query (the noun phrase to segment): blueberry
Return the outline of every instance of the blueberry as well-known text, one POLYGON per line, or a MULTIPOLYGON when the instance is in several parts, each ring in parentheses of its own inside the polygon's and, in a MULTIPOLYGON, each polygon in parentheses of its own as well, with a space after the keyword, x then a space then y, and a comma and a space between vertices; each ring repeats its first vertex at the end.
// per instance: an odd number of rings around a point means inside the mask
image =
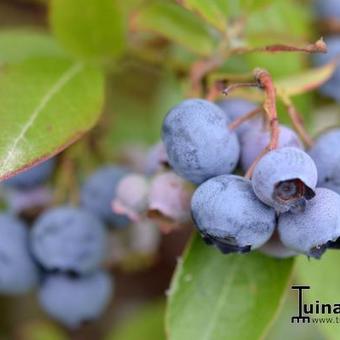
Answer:
POLYGON ((244 178, 233 175, 221 175, 205 182, 198 187, 194 193, 191 204, 192 214, 193 219, 204 239, 209 244, 214 244, 224 253, 239 252, 243 253, 261 247, 271 236, 275 227, 275 211, 258 200, 253 191, 250 181, 244 178))
MULTIPOLYGON (((340 55, 340 37, 332 36, 333 37, 328 37, 325 41, 327 45, 328 52, 326 54, 320 53, 314 54, 313 57, 314 63, 318 66, 324 65, 334 59, 340 55)), ((340 98, 340 93, 339 89, 340 83, 340 66, 338 61, 336 69, 331 78, 322 85, 319 89, 320 93, 324 95, 334 99, 339 102, 340 98)))
POLYGON ((67 327, 74 329, 79 327, 84 323, 98 319, 104 311, 111 299, 113 289, 111 277, 104 271, 99 270, 88 275, 77 277, 73 277, 63 274, 51 274, 46 277, 39 290, 38 296, 41 307, 52 317, 67 327))
POLYGON ((54 170, 56 163, 55 158, 51 158, 29 169, 24 171, 19 174, 12 177, 3 183, 8 187, 24 190, 32 189, 39 186, 48 180, 52 174, 54 170))
POLYGON ((119 228, 127 226, 130 222, 127 216, 113 213, 111 204, 116 195, 117 186, 119 182, 128 172, 125 168, 114 166, 106 166, 99 169, 90 176, 84 184, 81 190, 80 198, 81 204, 83 207, 99 217, 102 221, 114 227, 119 228))
POLYGON ((284 258, 292 257, 297 255, 299 254, 295 251, 283 245, 281 241, 277 231, 275 231, 270 239, 260 248, 259 249, 260 252, 267 255, 271 257, 283 259, 284 258))
POLYGON ((315 13, 318 18, 323 19, 340 20, 340 4, 338 0, 315 0, 315 13))
POLYGON ((7 294, 18 294, 25 293, 34 287, 38 282, 39 275, 37 267, 32 258, 29 251, 28 236, 27 226, 17 218, 8 214, 0 214, 0 293, 7 294))
POLYGON ((148 203, 148 198, 149 184, 145 176, 134 173, 132 173, 123 177, 117 184, 116 193, 115 197, 112 202, 112 210, 117 214, 123 214, 129 217, 130 220, 135 222, 140 220, 141 215, 146 212, 148 203))
MULTIPOLYGON (((254 103, 247 100, 242 99, 238 98, 232 99, 227 99, 216 102, 216 103, 223 111, 227 116, 230 122, 235 120, 240 117, 256 109, 257 105, 254 103)), ((262 123, 260 118, 255 118, 243 123, 236 130, 239 137, 245 132, 249 129, 252 128, 260 127, 262 123)))
MULTIPOLYGON (((266 130, 262 128, 255 128, 253 129, 249 129, 244 133, 240 139, 241 148, 240 161, 241 166, 242 170, 246 172, 253 163, 258 155, 259 155, 268 144, 270 140, 270 131, 266 130)), ((278 148, 287 147, 295 147, 303 149, 303 145, 296 133, 288 127, 280 125, 280 133, 278 143, 278 148)))
POLYGON ((51 188, 45 186, 41 186, 36 188, 28 190, 8 189, 5 191, 4 198, 7 204, 9 211, 15 214, 20 214, 32 211, 37 212, 41 211, 47 207, 52 203, 53 199, 53 193, 51 188))
POLYGON ((158 174, 154 177, 151 182, 149 194, 149 207, 148 216, 156 220, 182 224, 190 221, 190 205, 193 189, 191 185, 182 178, 171 171, 158 174))
POLYGON ((307 201, 315 196, 315 189, 317 181, 317 170, 314 162, 308 154, 298 148, 290 147, 283 147, 272 151, 268 153, 261 158, 254 170, 252 178, 252 183, 254 191, 258 198, 264 203, 274 208, 277 212, 296 211, 302 211, 307 201))
POLYGON ((170 110, 164 120, 162 130, 162 137, 169 159, 169 163, 177 174, 194 183, 199 184, 208 179, 215 176, 232 172, 235 168, 237 164, 239 155, 239 145, 237 137, 235 133, 229 130, 228 125, 229 120, 224 113, 217 105, 202 99, 190 99, 182 102, 170 110))
POLYGON ((68 271, 78 273, 85 273, 94 270, 102 261, 104 257, 106 249, 106 230, 104 226, 96 216, 89 212, 83 209, 64 206, 52 209, 42 214, 34 225, 31 232, 32 251, 43 267, 50 270, 68 271))
POLYGON ((321 135, 316 141, 309 151, 310 155, 314 161, 317 167, 318 173, 318 186, 325 187, 333 190, 340 194, 340 129, 333 129, 321 135))
POLYGON ((299 214, 287 213, 279 215, 278 227, 280 238, 284 245, 296 251, 315 258, 320 258, 332 241, 336 241, 340 236, 340 197, 337 193, 325 188, 316 188, 316 197, 309 201, 304 211, 299 214))
POLYGON ((166 152, 165 147, 163 142, 159 142, 150 148, 149 152, 147 153, 146 160, 145 173, 150 176, 155 174, 159 171, 163 169, 164 167, 168 166, 169 161, 168 160, 168 156, 166 152))

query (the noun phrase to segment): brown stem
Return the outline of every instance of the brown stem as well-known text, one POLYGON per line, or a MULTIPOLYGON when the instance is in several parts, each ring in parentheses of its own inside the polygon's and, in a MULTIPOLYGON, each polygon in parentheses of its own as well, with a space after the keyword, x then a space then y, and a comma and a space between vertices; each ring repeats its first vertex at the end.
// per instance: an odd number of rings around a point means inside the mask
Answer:
POLYGON ((228 87, 224 89, 222 93, 225 95, 227 95, 231 92, 239 88, 248 87, 259 87, 259 84, 257 83, 235 83, 237 84, 232 84, 228 86, 228 87))
POLYGON ((308 44, 307 46, 303 47, 299 47, 282 44, 276 44, 260 47, 249 48, 245 47, 237 48, 234 49, 229 53, 234 54, 248 53, 259 52, 268 52, 272 53, 281 52, 295 52, 318 53, 327 53, 327 46, 321 37, 319 40, 312 44, 308 44))
POLYGON ((229 124, 229 129, 232 130, 237 128, 243 123, 251 119, 263 110, 261 109, 263 108, 259 107, 251 111, 234 120, 234 121, 229 124))
POLYGON ((201 96, 201 83, 203 78, 210 72, 214 70, 220 66, 223 62, 223 59, 216 57, 213 58, 204 60, 202 60, 198 61, 193 64, 190 70, 191 92, 191 96, 197 97, 196 96, 201 96))
POLYGON ((268 152, 277 148, 280 130, 278 120, 276 106, 276 93, 274 85, 272 79, 270 75, 266 70, 260 69, 256 69, 254 72, 256 80, 259 86, 264 90, 265 94, 265 98, 263 106, 267 117, 271 134, 270 141, 268 145, 265 148, 259 155, 248 170, 245 176, 247 178, 251 178, 253 171, 257 164, 260 159, 268 152))
POLYGON ((304 126, 303 118, 297 110, 293 103, 289 100, 289 102, 285 102, 286 107, 294 128, 300 137, 303 142, 307 147, 311 147, 314 143, 313 139, 310 136, 306 130, 304 126))

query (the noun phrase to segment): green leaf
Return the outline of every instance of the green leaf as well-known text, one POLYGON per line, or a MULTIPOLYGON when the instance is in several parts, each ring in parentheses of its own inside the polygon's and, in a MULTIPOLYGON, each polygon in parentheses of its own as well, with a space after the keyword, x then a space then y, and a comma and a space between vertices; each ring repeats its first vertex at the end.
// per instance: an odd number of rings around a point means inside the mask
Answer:
POLYGON ((17 337, 28 340, 66 340, 68 339, 67 335, 64 331, 53 324, 46 321, 36 320, 32 322, 28 322, 24 324, 20 324, 18 328, 19 328, 18 332, 20 336, 17 337))
POLYGON ((264 334, 281 304, 291 273, 293 265, 293 259, 277 260, 255 252, 247 255, 236 254, 227 256, 220 254, 214 247, 209 247, 196 235, 183 260, 180 261, 171 285, 166 318, 167 333, 170 340, 185 340, 190 339, 201 340, 219 340, 258 339, 264 334))
POLYGON ((303 71, 298 74, 282 78, 275 82, 275 85, 279 93, 288 96, 292 96, 302 94, 313 90, 319 87, 331 77, 336 68, 336 63, 330 63, 323 66, 316 68, 303 71))
POLYGON ((107 340, 138 340, 142 339, 151 340, 161 340, 166 339, 164 327, 164 318, 165 306, 164 302, 155 302, 142 307, 130 317, 128 319, 117 325, 107 338, 107 340))
POLYGON ((38 162, 60 151, 77 139, 95 124, 100 114, 103 101, 104 87, 103 74, 97 69, 80 63, 76 63, 62 59, 41 58, 32 59, 16 64, 10 64, 0 69, 0 122, 3 130, 0 136, 0 178, 5 178, 38 162))
POLYGON ((5 30, 0 32, 0 63, 9 62, 19 62, 29 58, 38 57, 61 57, 65 56, 65 52, 50 35, 41 32, 25 30, 26 31, 18 30, 5 30))
POLYGON ((157 2, 142 9, 135 18, 135 24, 138 29, 150 31, 160 34, 169 39, 184 46, 197 54, 205 56, 210 55, 214 50, 216 46, 216 32, 212 31, 206 24, 192 13, 173 3, 169 2, 157 2))
MULTIPOLYGON (((340 259, 340 252, 335 250, 328 250, 322 257, 321 261, 313 260, 308 260, 306 257, 300 256, 296 262, 297 283, 311 286, 310 290, 304 292, 304 301, 314 303, 317 299, 321 303, 339 303, 340 271, 338 270, 340 259)), ((319 326, 321 331, 323 331, 328 338, 336 340, 339 339, 339 324, 333 323, 335 324, 326 323, 324 324, 320 323, 319 326)), ((326 318, 329 315, 325 315, 326 318)))
POLYGON ((128 65, 119 69, 111 79, 108 85, 108 99, 105 123, 107 127, 107 133, 104 137, 105 139, 104 146, 110 155, 114 150, 118 152, 127 144, 136 143, 141 146, 144 142, 149 144, 157 142, 160 137, 160 128, 163 118, 171 107, 175 105, 183 99, 183 90, 180 83, 173 73, 167 72, 159 73, 156 68, 152 68, 150 64, 140 63, 135 60, 128 65))
POLYGON ((63 46, 71 52, 78 56, 87 58, 102 59, 119 56, 123 51, 125 46, 125 29, 126 23, 118 4, 118 0, 52 0, 50 4, 50 23, 53 33, 63 46))
POLYGON ((208 1, 202 0, 182 0, 180 3, 186 8, 193 11, 198 13, 202 18, 222 32, 225 32, 227 27, 228 2, 223 0, 212 0, 208 1))

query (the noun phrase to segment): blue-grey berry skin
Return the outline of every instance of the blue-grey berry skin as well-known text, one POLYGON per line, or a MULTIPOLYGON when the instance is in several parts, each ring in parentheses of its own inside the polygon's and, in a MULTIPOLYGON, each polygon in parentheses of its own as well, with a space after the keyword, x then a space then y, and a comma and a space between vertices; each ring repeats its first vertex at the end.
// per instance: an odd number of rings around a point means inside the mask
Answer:
POLYGON ((239 143, 236 134, 228 129, 228 119, 222 110, 216 105, 208 101, 200 99, 190 99, 182 102, 170 110, 164 120, 162 130, 162 137, 169 159, 169 163, 177 174, 194 183, 199 184, 212 177, 232 172, 235 168, 237 164, 239 156, 239 143))
MULTIPOLYGON (((264 149, 268 145, 270 141, 270 131, 266 130, 262 128, 257 128, 255 129, 249 129, 244 133, 240 139, 241 151, 240 158, 240 162, 242 170, 246 172, 253 163, 257 157, 264 149)), ((280 131, 278 143, 278 148, 287 147, 294 147, 298 148, 303 149, 303 144, 295 132, 291 129, 283 125, 280 125, 280 131)))
POLYGON ((71 329, 75 329, 85 323, 98 319, 104 311, 111 299, 113 291, 113 282, 109 275, 104 271, 98 270, 88 275, 77 277, 73 277, 63 274, 53 274, 47 275, 40 288, 38 294, 39 302, 43 310, 52 318, 58 321, 65 326, 71 329))
POLYGON ((332 129, 319 137, 309 151, 309 155, 311 156, 315 163, 317 167, 318 173, 318 186, 328 188, 333 190, 340 194, 340 129, 332 129))
POLYGON ((315 14, 319 19, 331 19, 340 20, 340 2, 337 0, 314 0, 315 14))
POLYGON ((48 180, 51 176, 54 170, 56 163, 55 158, 51 158, 39 164, 12 177, 4 182, 6 186, 17 189, 26 190, 34 188, 42 184, 48 180))
POLYGON ((281 241, 287 247, 311 257, 320 258, 323 253, 328 247, 330 242, 335 241, 340 237, 340 197, 337 193, 325 188, 316 188, 316 197, 309 201, 304 211, 299 214, 286 213, 279 216, 278 225, 278 229, 281 241))
POLYGON ((312 199, 315 195, 314 191, 317 183, 317 171, 315 163, 309 155, 300 149, 293 147, 283 147, 269 152, 260 159, 254 170, 252 178, 252 183, 255 194, 262 202, 272 207, 278 212, 295 211, 299 211, 303 210, 307 200, 312 199))
POLYGON ((194 193, 191 203, 192 216, 196 226, 207 243, 216 245, 223 253, 238 252, 246 252, 261 247, 271 236, 275 227, 275 211, 258 200, 253 191, 250 181, 242 177, 233 175, 221 175, 205 182, 198 187, 194 193))
MULTIPOLYGON (((336 36, 332 36, 325 39, 327 46, 328 53, 318 53, 313 56, 313 61, 316 66, 320 66, 330 62, 330 61, 334 59, 340 55, 340 37, 336 36)), ((320 93, 331 98, 335 99, 336 101, 340 101, 340 93, 339 89, 340 85, 340 65, 338 61, 335 71, 329 80, 328 80, 321 86, 319 88, 320 93)))
MULTIPOLYGON (((233 98, 231 99, 227 99, 216 102, 216 103, 223 111, 227 116, 230 122, 235 120, 240 117, 254 110, 258 106, 254 103, 240 98, 233 98)), ((261 126, 261 118, 255 118, 241 124, 236 130, 239 137, 250 128, 252 128, 257 126, 261 126)))
POLYGON ((31 231, 31 241, 33 254, 43 267, 48 270, 67 271, 78 273, 86 273, 95 269, 103 260, 106 250, 106 242, 107 232, 103 223, 94 215, 84 209, 64 206, 52 209, 47 211, 38 218, 31 231))
POLYGON ((127 226, 130 222, 127 216, 113 213, 111 204, 116 195, 117 186, 119 182, 128 172, 125 168, 114 166, 104 166, 93 173, 86 181, 82 187, 80 197, 81 205, 86 209, 96 215, 104 222, 115 228, 122 228, 127 226))
POLYGON ((31 256, 29 249, 28 235, 27 226, 17 218, 8 214, 0 214, 0 294, 20 294, 28 292, 31 289, 38 283, 39 277, 38 269, 31 256))

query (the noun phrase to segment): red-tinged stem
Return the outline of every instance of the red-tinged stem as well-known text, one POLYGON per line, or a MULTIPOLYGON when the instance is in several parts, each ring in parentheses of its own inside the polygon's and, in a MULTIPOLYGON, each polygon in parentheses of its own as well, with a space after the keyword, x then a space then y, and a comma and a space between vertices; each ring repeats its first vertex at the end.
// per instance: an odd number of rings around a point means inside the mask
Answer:
POLYGON ((300 137, 303 142, 307 147, 311 147, 314 143, 313 139, 310 136, 306 130, 304 126, 303 118, 302 117, 292 102, 288 102, 290 103, 285 103, 287 107, 287 111, 289 115, 292 122, 294 128, 300 137))
POLYGON ((260 47, 248 48, 246 47, 236 48, 230 51, 231 54, 238 54, 258 52, 268 52, 272 53, 281 52, 295 52, 318 53, 327 53, 327 46, 321 37, 319 40, 312 44, 309 44, 303 47, 299 47, 282 44, 276 44, 260 47))
POLYGON ((233 130, 239 127, 240 125, 256 116, 258 114, 263 110, 261 109, 263 108, 259 107, 251 111, 234 120, 233 122, 228 125, 229 129, 233 130))
POLYGON ((257 164, 262 157, 267 153, 277 148, 280 130, 278 120, 276 106, 276 92, 271 75, 265 70, 261 69, 256 69, 254 72, 255 78, 257 82, 259 87, 262 88, 265 93, 265 98, 264 102, 263 107, 265 111, 269 125, 271 135, 269 144, 262 151, 255 160, 251 166, 248 170, 245 176, 247 178, 251 178, 254 170, 257 164))

